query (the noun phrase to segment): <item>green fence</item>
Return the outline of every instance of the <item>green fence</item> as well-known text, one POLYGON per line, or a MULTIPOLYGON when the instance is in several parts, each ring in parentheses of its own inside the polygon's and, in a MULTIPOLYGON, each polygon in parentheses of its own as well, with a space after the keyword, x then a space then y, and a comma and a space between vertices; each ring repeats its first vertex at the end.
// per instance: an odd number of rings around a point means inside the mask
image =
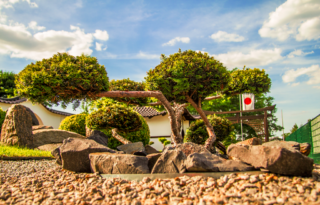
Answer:
POLYGON ((315 163, 320 164, 320 115, 318 115, 310 121, 301 127, 296 131, 284 139, 287 141, 295 141, 301 143, 307 142, 307 143, 311 144, 311 150, 309 156, 311 158, 313 158, 315 163))

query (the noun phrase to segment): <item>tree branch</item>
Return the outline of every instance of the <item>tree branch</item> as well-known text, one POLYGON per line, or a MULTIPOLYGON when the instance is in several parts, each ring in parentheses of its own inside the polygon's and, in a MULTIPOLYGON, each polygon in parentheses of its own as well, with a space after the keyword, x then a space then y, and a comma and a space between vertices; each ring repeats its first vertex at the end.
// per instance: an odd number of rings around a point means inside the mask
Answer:
POLYGON ((126 139, 118 134, 118 130, 119 129, 115 128, 113 129, 112 130, 112 136, 119 141, 124 144, 131 144, 132 142, 126 139))

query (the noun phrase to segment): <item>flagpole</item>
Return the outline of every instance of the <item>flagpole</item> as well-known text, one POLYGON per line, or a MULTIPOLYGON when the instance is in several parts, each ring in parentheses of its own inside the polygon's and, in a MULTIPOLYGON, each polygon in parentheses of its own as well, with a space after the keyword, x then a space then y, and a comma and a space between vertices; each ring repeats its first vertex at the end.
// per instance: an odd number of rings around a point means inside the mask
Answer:
MULTIPOLYGON (((241 137, 242 141, 244 141, 243 136, 243 132, 242 119, 240 120, 241 124, 241 137)), ((240 109, 240 111, 241 111, 242 111, 242 106, 241 94, 239 94, 240 109)), ((242 117, 242 113, 243 112, 241 112, 240 113, 240 119, 242 117)))
POLYGON ((283 134, 283 141, 285 141, 284 129, 283 124, 283 113, 281 109, 281 116, 282 120, 283 134))

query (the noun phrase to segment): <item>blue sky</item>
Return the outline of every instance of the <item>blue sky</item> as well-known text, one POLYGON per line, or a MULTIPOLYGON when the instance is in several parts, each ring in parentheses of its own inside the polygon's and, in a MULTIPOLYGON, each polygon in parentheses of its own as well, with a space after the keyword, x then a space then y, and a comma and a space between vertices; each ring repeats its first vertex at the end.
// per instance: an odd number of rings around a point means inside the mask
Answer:
MULTIPOLYGON (((278 110, 277 116, 281 125, 281 111, 283 109, 285 132, 289 131, 295 123, 303 124, 320 113, 320 4, 319 0, 230 1, 176 1, 110 0, 92 1, 70 0, 66 1, 58 0, 51 1, 45 0, 0 0, 0 69, 18 73, 29 63, 49 57, 58 52, 68 52, 73 55, 87 54, 97 57, 99 63, 105 65, 110 79, 118 79, 129 78, 140 82, 146 76, 146 72, 160 63, 160 54, 170 55, 177 52, 179 48, 183 50, 194 50, 206 52, 222 62, 229 69, 247 67, 265 69, 272 80, 272 86, 269 95, 275 98, 278 110)), ((73 112, 70 107, 66 111, 73 112)))

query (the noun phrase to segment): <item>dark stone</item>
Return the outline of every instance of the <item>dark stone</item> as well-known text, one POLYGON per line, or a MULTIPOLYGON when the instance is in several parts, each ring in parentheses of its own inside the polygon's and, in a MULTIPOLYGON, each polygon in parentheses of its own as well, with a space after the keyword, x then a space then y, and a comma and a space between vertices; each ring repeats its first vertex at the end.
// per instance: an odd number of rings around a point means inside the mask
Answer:
POLYGON ((293 141, 285 141, 273 140, 275 141, 271 141, 269 142, 263 143, 263 146, 274 147, 280 147, 288 149, 294 151, 299 151, 300 153, 300 143, 293 141))
POLYGON ((145 174, 150 173, 148 166, 148 161, 147 157, 143 156, 130 155, 126 154, 121 154, 101 153, 91 153, 90 155, 89 153, 90 165, 93 173, 98 172, 101 174, 145 174))
POLYGON ((101 131, 97 130, 93 130, 89 133, 91 134, 86 138, 89 139, 93 140, 102 145, 107 146, 108 146, 108 136, 104 133, 101 131))
POLYGON ((56 159, 56 163, 60 165, 62 165, 61 157, 60 152, 60 147, 58 147, 52 151, 51 152, 51 153, 54 157, 56 159))
POLYGON ((102 145, 98 143, 93 140, 87 139, 71 138, 69 138, 65 140, 64 139, 63 143, 60 148, 60 154, 62 161, 62 168, 66 169, 67 170, 78 172, 89 172, 91 171, 90 166, 89 154, 92 153, 99 152, 103 152, 118 153, 118 152, 102 145))
POLYGON ((191 142, 187 142, 187 143, 178 144, 175 148, 176 150, 180 150, 187 156, 191 155, 189 154, 198 153, 212 153, 206 149, 203 145, 196 144, 191 142))
POLYGON ((145 150, 144 146, 142 142, 136 142, 134 143, 126 144, 118 146, 117 148, 119 151, 123 151, 127 154, 134 154, 136 152, 144 152, 145 150))
POLYGON ((32 125, 34 126, 39 125, 39 122, 34 113, 31 109, 25 106, 24 106, 26 109, 30 114, 32 118, 32 125))
POLYGON ((146 145, 145 148, 146 153, 149 154, 160 153, 160 152, 151 146, 150 145, 146 145))
POLYGON ((139 150, 138 152, 134 152, 133 155, 142 156, 147 156, 147 153, 145 151, 141 151, 141 153, 139 150))
POLYGON ((36 126, 32 126, 32 131, 43 129, 53 129, 53 127, 52 126, 40 125, 34 125, 36 126))
POLYGON ((313 159, 310 158, 291 148, 290 150, 282 147, 258 145, 253 146, 249 145, 230 145, 228 148, 228 155, 232 157, 233 159, 237 159, 243 162, 251 165, 257 168, 263 168, 268 170, 273 173, 292 176, 312 176, 313 163, 313 159))
POLYGON ((227 160, 220 157, 214 154, 206 153, 194 153, 190 155, 189 155, 185 163, 187 171, 190 172, 222 172, 243 171, 250 171, 255 170, 255 168, 244 163, 239 161, 227 160))
POLYGON ((77 138, 84 139, 85 137, 77 133, 63 130, 55 129, 39 129, 41 130, 36 130, 32 132, 33 134, 33 144, 34 148, 35 148, 48 144, 53 144, 62 143, 63 141, 64 140, 70 138, 77 138))
POLYGON ((160 153, 152 153, 154 154, 150 154, 146 156, 148 159, 148 166, 150 171, 152 171, 153 168, 158 159, 162 154, 160 153))
POLYGON ((32 127, 32 118, 30 114, 27 110, 25 106, 19 105, 12 105, 8 110, 3 123, 0 142, 1 142, 6 145, 11 145, 26 146, 30 148, 34 147, 33 146, 32 127))
POLYGON ((180 150, 179 149, 175 149, 173 150, 168 150, 163 153, 162 154, 158 159, 153 168, 151 173, 153 174, 156 173, 183 173, 186 171, 185 167, 184 162, 187 158, 185 154, 180 150))

